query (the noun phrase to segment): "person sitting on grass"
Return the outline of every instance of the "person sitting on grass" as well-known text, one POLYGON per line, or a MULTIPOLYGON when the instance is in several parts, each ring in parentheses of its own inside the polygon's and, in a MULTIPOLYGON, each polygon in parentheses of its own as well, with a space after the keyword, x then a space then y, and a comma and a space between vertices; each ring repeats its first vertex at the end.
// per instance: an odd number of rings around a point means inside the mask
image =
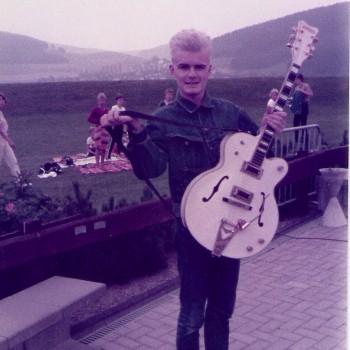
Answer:
POLYGON ((90 136, 88 137, 86 142, 87 146, 87 152, 86 157, 90 157, 95 156, 96 151, 96 147, 95 143, 93 139, 93 133, 95 128, 90 126, 89 131, 90 136))

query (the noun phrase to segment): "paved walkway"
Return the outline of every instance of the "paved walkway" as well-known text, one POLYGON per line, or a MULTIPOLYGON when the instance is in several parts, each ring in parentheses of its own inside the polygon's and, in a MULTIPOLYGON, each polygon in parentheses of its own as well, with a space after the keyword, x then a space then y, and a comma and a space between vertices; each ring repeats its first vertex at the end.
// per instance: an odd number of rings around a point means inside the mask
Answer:
MULTIPOLYGON (((347 346, 346 334, 347 330, 347 242, 347 227, 329 228, 322 226, 322 218, 318 218, 275 238, 264 252, 253 257, 242 261, 242 266, 235 312, 231 322, 230 349, 237 350, 286 350, 345 350, 347 346)), ((175 349, 175 335, 176 321, 179 308, 178 297, 178 289, 140 308, 81 339, 81 344, 87 344, 88 348, 110 350, 150 349, 171 350, 175 349)))

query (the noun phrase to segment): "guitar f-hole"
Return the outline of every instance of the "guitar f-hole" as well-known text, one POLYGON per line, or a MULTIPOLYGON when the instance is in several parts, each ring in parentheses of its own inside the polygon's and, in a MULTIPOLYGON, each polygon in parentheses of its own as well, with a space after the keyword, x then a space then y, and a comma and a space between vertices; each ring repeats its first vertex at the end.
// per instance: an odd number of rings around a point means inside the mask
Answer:
POLYGON ((207 202, 213 197, 215 193, 217 193, 221 184, 223 180, 228 179, 230 178, 227 176, 223 176, 219 181, 213 188, 212 192, 208 198, 204 197, 202 199, 203 202, 207 202))
POLYGON ((262 203, 259 209, 258 225, 261 227, 265 224, 261 221, 261 218, 265 209, 265 199, 269 196, 264 194, 266 193, 262 192, 261 191, 262 199, 262 203))

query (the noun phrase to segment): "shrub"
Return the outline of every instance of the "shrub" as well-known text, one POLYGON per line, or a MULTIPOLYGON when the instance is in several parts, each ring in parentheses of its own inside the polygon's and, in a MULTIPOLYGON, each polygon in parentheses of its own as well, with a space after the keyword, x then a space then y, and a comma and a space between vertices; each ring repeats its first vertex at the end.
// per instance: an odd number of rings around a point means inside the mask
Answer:
POLYGON ((102 204, 101 211, 102 212, 110 212, 127 207, 128 205, 127 201, 125 197, 121 198, 117 204, 116 205, 114 196, 110 196, 107 204, 102 204))
POLYGON ((4 183, 0 183, 0 234, 4 234, 21 229, 24 221, 31 219, 39 219, 44 222, 46 222, 62 217, 62 209, 58 201, 42 193, 32 186, 29 174, 24 173, 19 176, 10 182, 4 183))
POLYGON ((81 192, 79 182, 73 182, 73 187, 74 197, 67 195, 64 201, 63 206, 63 211, 66 216, 71 216, 76 214, 80 214, 85 217, 89 217, 97 214, 97 210, 93 206, 91 199, 92 191, 88 190, 87 194, 85 195, 81 192))
MULTIPOLYGON (((108 203, 102 204, 101 211, 104 212, 111 212, 115 210, 124 208, 128 206, 129 205, 126 198, 125 197, 121 198, 117 204, 116 203, 114 196, 110 196, 108 200, 108 203)), ((151 200, 154 198, 152 190, 148 187, 144 187, 143 190, 142 196, 140 198, 140 202, 146 202, 151 200)), ((131 204, 136 204, 135 202, 131 204)))

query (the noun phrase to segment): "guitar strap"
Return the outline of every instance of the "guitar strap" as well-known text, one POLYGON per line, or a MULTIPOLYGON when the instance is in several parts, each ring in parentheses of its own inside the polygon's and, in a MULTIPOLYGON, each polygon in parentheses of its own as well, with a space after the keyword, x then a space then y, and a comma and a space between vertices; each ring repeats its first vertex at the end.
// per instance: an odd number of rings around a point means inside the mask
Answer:
MULTIPOLYGON (((166 208, 171 214, 175 219, 172 209, 168 204, 160 193, 154 185, 150 180, 149 178, 145 178, 144 180, 153 193, 157 196, 166 208)), ((119 146, 117 147, 119 155, 122 151, 128 159, 130 159, 128 153, 129 153, 127 149, 122 142, 121 137, 122 139, 122 135, 120 136, 119 135, 117 136, 118 140, 116 140, 116 141, 119 146), (120 137, 120 141, 119 138, 119 136, 120 137)))
POLYGON ((162 195, 159 192, 152 182, 147 178, 143 181, 145 181, 149 188, 153 191, 163 204, 167 210, 171 213, 171 214, 175 219, 175 216, 172 209, 164 199, 162 195))
MULTIPOLYGON (((203 129, 203 126, 198 124, 181 122, 174 120, 169 120, 156 116, 150 115, 143 113, 135 111, 129 110, 125 110, 127 111, 122 111, 119 113, 120 115, 129 116, 133 118, 145 119, 146 120, 152 121, 169 124, 173 125, 191 127, 201 129, 203 129)), ((228 128, 206 127, 204 128, 212 130, 218 130, 232 132, 237 132, 240 130, 229 128, 228 128)))

